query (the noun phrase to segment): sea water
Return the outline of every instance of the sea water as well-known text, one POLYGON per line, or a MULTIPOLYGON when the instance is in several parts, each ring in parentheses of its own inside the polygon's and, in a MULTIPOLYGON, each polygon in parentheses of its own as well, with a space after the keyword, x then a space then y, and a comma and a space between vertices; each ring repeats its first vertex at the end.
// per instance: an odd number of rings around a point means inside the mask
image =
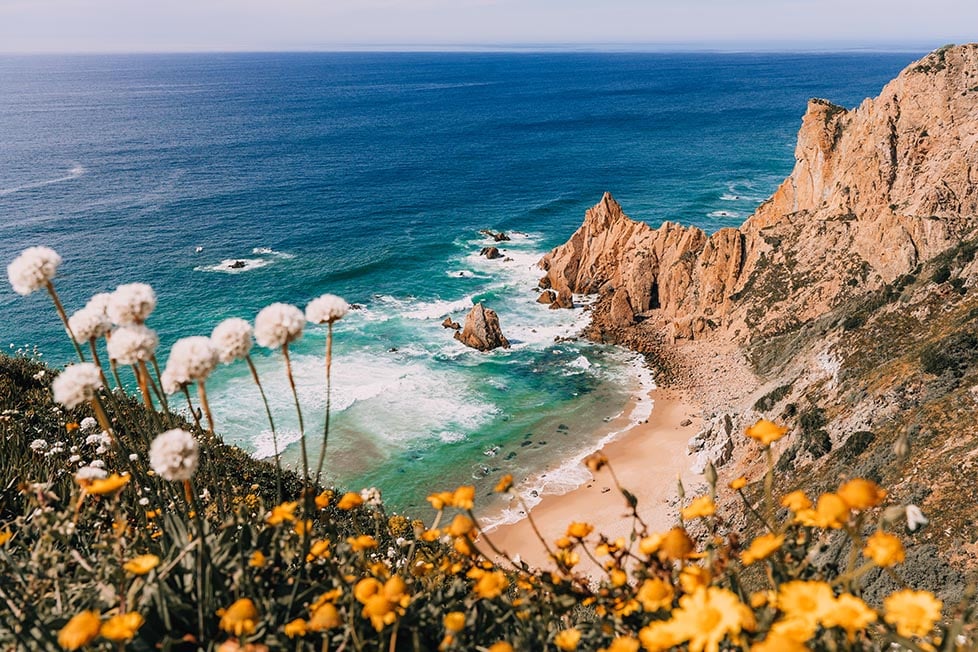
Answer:
MULTIPOLYGON (((65 257, 56 282, 69 311, 80 308, 91 294, 133 281, 151 282, 160 298, 150 323, 162 336, 161 358, 177 337, 207 333, 226 316, 250 318, 271 301, 303 304, 327 291, 358 305, 336 328, 327 479, 347 488, 379 486, 390 506, 419 514, 428 493, 474 482, 493 519, 516 518, 486 497, 503 473, 511 473, 531 505, 542 493, 566 491, 589 478, 579 459, 610 435, 609 423, 648 418, 653 378, 637 356, 615 348, 562 339, 576 334, 587 320, 586 310, 551 310, 535 301, 541 254, 567 239, 604 191, 612 192, 631 216, 656 226, 666 219, 712 230, 741 223, 792 168, 795 136, 808 98, 818 96, 852 108, 921 53, 731 54, 325 53, 0 57, 0 258, 6 263, 25 247, 45 243, 65 257), (496 310, 512 348, 484 354, 464 347, 440 324, 448 316, 459 322, 477 300, 496 310), (512 239, 497 244, 478 232, 484 228, 505 231, 512 239), (489 244, 499 246, 506 259, 486 260, 478 251, 489 244)), ((275 451, 263 408, 245 365, 221 368, 208 384, 223 439, 265 459, 275 451)), ((0 343, 13 349, 36 346, 53 365, 69 362, 72 352, 45 296, 18 297, 4 284, 0 291, 0 343)), ((316 458, 324 420, 324 329, 312 326, 292 351, 311 453, 316 458)), ((269 396, 286 462, 296 465, 299 433, 280 353, 255 349, 255 360, 269 396)))

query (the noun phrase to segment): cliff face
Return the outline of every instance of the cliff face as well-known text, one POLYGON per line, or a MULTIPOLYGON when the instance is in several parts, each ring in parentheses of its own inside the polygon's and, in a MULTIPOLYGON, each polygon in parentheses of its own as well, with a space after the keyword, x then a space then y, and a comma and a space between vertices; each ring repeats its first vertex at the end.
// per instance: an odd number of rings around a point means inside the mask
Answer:
POLYGON ((608 193, 587 213, 583 224, 568 242, 546 255, 541 263, 554 290, 602 294, 594 310, 593 335, 613 341, 636 340, 648 319, 673 339, 705 338, 717 332, 740 342, 789 330, 855 298, 877 290, 966 238, 978 225, 978 44, 940 49, 907 68, 876 97, 849 111, 822 100, 810 100, 798 137, 795 170, 739 229, 723 229, 713 234, 667 222, 657 229, 629 219, 608 193))

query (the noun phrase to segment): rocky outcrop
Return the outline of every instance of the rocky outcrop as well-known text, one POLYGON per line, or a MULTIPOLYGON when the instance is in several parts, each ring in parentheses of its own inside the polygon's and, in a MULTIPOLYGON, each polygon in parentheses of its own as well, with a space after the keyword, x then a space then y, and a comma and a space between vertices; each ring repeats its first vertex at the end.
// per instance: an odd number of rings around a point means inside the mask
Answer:
POLYGON ((451 319, 451 317, 446 317, 442 324, 443 328, 450 329, 457 331, 461 329, 461 325, 451 319))
POLYGON ((512 239, 504 232, 494 232, 489 229, 482 229, 478 232, 481 234, 491 238, 497 242, 508 241, 512 239))
POLYGON ((584 223, 568 242, 546 255, 540 263, 557 293, 593 293, 601 295, 593 311, 592 337, 620 342, 641 336, 647 320, 673 339, 700 339, 719 333, 738 342, 787 331, 852 299, 880 289, 971 234, 978 223, 978 45, 941 49, 907 68, 875 98, 850 111, 823 100, 810 100, 798 137, 794 171, 739 229, 724 228, 709 236, 700 229, 664 222, 658 229, 629 219, 609 193, 586 213, 584 223))
POLYGON ((488 259, 497 259, 503 257, 498 248, 493 246, 488 246, 490 247, 485 247, 480 250, 480 255, 485 257, 488 259))
POLYGON ((496 312, 486 307, 480 302, 475 305, 466 316, 462 330, 455 333, 454 337, 467 346, 483 351, 488 351, 500 347, 509 349, 509 341, 503 336, 496 312))
POLYGON ((540 295, 537 300, 538 303, 549 305, 554 303, 557 299, 556 293, 548 289, 543 291, 540 295))

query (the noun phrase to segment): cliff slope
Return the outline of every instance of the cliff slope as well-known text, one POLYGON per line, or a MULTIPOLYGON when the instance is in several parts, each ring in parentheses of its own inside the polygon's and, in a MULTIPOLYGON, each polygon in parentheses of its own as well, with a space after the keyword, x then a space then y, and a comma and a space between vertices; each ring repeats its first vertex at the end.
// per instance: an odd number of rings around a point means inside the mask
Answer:
POLYGON ((739 229, 723 229, 709 236, 699 229, 665 222, 657 230, 628 218, 608 193, 587 213, 583 224, 567 243, 550 252, 541 262, 553 289, 603 295, 595 309, 594 333, 605 340, 633 342, 642 334, 627 332, 638 323, 655 316, 656 330, 674 338, 704 338, 717 333, 740 342, 789 330, 855 298, 877 290, 969 236, 978 225, 978 44, 940 49, 907 68, 878 95, 850 111, 818 98, 810 101, 797 139, 795 170, 739 229))

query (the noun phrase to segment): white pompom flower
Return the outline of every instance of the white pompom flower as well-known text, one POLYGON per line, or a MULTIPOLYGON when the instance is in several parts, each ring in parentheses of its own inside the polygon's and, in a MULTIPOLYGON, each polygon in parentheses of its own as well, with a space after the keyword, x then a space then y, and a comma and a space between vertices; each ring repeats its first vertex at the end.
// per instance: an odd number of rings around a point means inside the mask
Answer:
POLYGON ((112 298, 112 294, 107 292, 102 292, 92 296, 86 304, 85 309, 90 309, 108 317, 108 305, 112 298))
POLYGON ((283 303, 273 303, 260 311, 255 320, 255 338, 259 345, 270 349, 278 348, 297 340, 302 336, 305 320, 303 312, 298 308, 292 305, 283 303))
POLYGON ((155 293, 151 286, 143 283, 133 283, 118 286, 110 296, 107 307, 107 314, 114 324, 121 325, 142 324, 155 309, 157 301, 155 293))
POLYGON ((172 481, 183 481, 190 480, 196 471, 198 464, 198 443, 191 433, 179 428, 164 432, 156 437, 150 446, 149 459, 152 469, 162 478, 172 481))
POLYGON ((159 342, 157 334, 151 329, 143 325, 131 325, 121 327, 113 331, 112 336, 107 343, 107 348, 110 358, 119 364, 131 365, 150 360, 154 354, 159 342))
POLYGON ((252 327, 246 320, 238 318, 229 318, 218 324, 211 333, 211 344, 216 348, 220 362, 224 364, 228 364, 236 360, 243 359, 249 355, 252 345, 252 327))
POLYGON ((160 384, 163 392, 168 395, 174 394, 182 390, 189 382, 187 379, 180 375, 172 368, 168 366, 163 371, 160 377, 160 384))
POLYGON ((348 312, 350 308, 349 304, 342 298, 331 294, 325 294, 310 302, 305 309, 305 315, 307 320, 312 323, 319 324, 330 324, 344 317, 348 312))
POLYGON ((98 367, 91 363, 78 363, 67 367, 52 383, 52 389, 55 401, 70 409, 74 408, 83 403, 93 399, 97 390, 103 387, 98 367))
POLYGON ((76 342, 81 343, 85 343, 103 336, 111 329, 111 323, 106 315, 94 308, 92 308, 86 307, 75 312, 69 319, 69 326, 76 342))
POLYGON ((218 363, 217 350, 212 346, 210 338, 201 336, 193 336, 179 339, 173 346, 166 366, 167 370, 172 369, 173 378, 186 383, 204 381, 216 367, 218 363))
POLYGON ((35 246, 24 250, 7 267, 8 278, 15 292, 21 295, 26 296, 43 287, 53 279, 62 260, 59 254, 49 247, 35 246))

